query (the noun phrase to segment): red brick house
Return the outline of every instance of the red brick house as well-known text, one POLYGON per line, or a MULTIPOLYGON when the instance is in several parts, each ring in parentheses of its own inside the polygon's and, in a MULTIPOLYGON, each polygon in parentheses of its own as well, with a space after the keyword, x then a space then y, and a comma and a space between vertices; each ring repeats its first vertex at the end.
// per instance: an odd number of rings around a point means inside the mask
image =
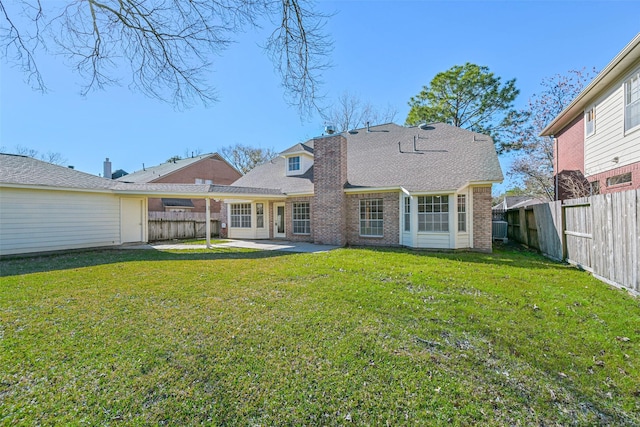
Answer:
MULTIPOLYGON (((166 184, 201 184, 230 185, 243 175, 239 172, 217 153, 194 156, 190 158, 169 161, 158 166, 148 167, 116 179, 121 182, 144 184, 151 183, 166 184)), ((206 209, 206 202, 204 198, 193 199, 181 198, 148 198, 148 211, 153 212, 166 212, 171 211, 204 213, 206 209)), ((216 213, 221 207, 217 202, 213 202, 210 208, 216 213)))
POLYGON ((491 186, 504 180, 494 146, 490 137, 441 123, 411 127, 388 124, 315 138, 287 149, 276 159, 255 168, 226 189, 228 196, 220 195, 225 204, 221 214, 228 237, 242 239, 270 239, 275 238, 337 245, 402 246, 419 248, 491 250, 492 242, 491 186))
POLYGON ((575 197, 571 187, 581 183, 589 193, 608 193, 640 188, 640 34, 638 34, 554 120, 542 131, 541 136, 555 137, 554 161, 554 172, 557 179, 557 198, 563 199, 575 197))

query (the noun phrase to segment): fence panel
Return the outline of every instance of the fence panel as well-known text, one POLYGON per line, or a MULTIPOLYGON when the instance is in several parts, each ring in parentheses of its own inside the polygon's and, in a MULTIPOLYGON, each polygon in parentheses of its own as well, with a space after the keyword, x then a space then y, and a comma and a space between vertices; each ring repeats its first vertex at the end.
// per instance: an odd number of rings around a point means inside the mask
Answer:
MULTIPOLYGON (((206 213, 182 212, 149 212, 148 231, 148 237, 150 241, 159 241, 177 239, 183 239, 202 238, 206 237, 206 213)), ((219 235, 219 225, 218 214, 211 214, 211 236, 215 236, 219 235)))
POLYGON ((640 294, 640 189, 594 196, 588 198, 568 200, 561 205, 557 202, 540 205, 534 205, 533 209, 507 211, 508 237, 538 249, 551 258, 566 260, 590 271, 598 278, 640 294))
POLYGON ((562 233, 562 205, 559 201, 546 204, 533 205, 533 210, 537 232, 536 234, 539 248, 541 252, 552 259, 559 260, 563 260, 562 233))
POLYGON ((591 204, 587 198, 582 199, 577 199, 565 202, 564 211, 565 256, 567 261, 589 271, 593 270, 593 218, 591 204))

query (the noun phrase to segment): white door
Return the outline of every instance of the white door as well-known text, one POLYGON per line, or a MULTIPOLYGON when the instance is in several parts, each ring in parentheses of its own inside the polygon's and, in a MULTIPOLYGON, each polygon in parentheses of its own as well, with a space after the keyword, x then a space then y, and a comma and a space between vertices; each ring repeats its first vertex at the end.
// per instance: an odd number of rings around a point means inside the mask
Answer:
POLYGON ((144 208, 144 199, 132 198, 121 198, 121 243, 137 242, 141 242, 145 241, 144 228, 145 211, 144 208))
POLYGON ((285 221, 285 203, 276 203, 272 206, 274 206, 274 213, 273 217, 274 219, 274 223, 273 232, 274 238, 286 238, 285 221))

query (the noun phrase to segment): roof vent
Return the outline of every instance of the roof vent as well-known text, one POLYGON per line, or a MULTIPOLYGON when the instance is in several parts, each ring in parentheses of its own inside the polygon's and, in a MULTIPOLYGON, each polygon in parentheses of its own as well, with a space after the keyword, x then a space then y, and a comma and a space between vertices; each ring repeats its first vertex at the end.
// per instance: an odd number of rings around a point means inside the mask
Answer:
POLYGON ((334 126, 332 125, 326 125, 325 128, 325 133, 329 135, 331 135, 335 133, 336 131, 334 126))
POLYGON ((358 134, 358 131, 354 129, 352 129, 348 131, 348 133, 353 135, 358 134))

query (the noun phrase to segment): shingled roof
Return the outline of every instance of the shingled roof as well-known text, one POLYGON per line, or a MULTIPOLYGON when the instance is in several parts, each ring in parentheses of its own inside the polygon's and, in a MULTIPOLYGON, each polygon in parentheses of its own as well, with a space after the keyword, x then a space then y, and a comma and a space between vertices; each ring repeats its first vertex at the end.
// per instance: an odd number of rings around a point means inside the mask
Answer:
POLYGON ((175 172, 207 158, 214 158, 226 162, 218 153, 209 153, 183 159, 169 161, 156 166, 146 167, 143 169, 123 176, 117 179, 122 182, 141 183, 148 183, 175 172))
POLYGON ((240 186, 233 186, 201 184, 129 183, 100 177, 73 169, 49 163, 25 156, 0 153, 0 186, 38 187, 44 189, 93 191, 138 194, 151 196, 156 195, 190 196, 225 195, 231 196, 262 195, 281 196, 282 192, 278 189, 272 189, 260 187, 245 188, 240 186))
MULTIPOLYGON (((402 187, 411 192, 455 191, 473 183, 501 182, 503 177, 493 141, 490 137, 446 124, 439 123, 421 127, 404 127, 392 123, 343 133, 347 141, 348 188, 377 188, 402 187)), ((313 166, 305 174, 296 176, 285 176, 285 158, 280 157, 268 163, 258 166, 234 183, 239 186, 250 187, 267 185, 288 194, 313 193, 313 166)), ((313 139, 284 151, 282 155, 301 151, 300 145, 304 146, 306 152, 313 152, 313 139)))

